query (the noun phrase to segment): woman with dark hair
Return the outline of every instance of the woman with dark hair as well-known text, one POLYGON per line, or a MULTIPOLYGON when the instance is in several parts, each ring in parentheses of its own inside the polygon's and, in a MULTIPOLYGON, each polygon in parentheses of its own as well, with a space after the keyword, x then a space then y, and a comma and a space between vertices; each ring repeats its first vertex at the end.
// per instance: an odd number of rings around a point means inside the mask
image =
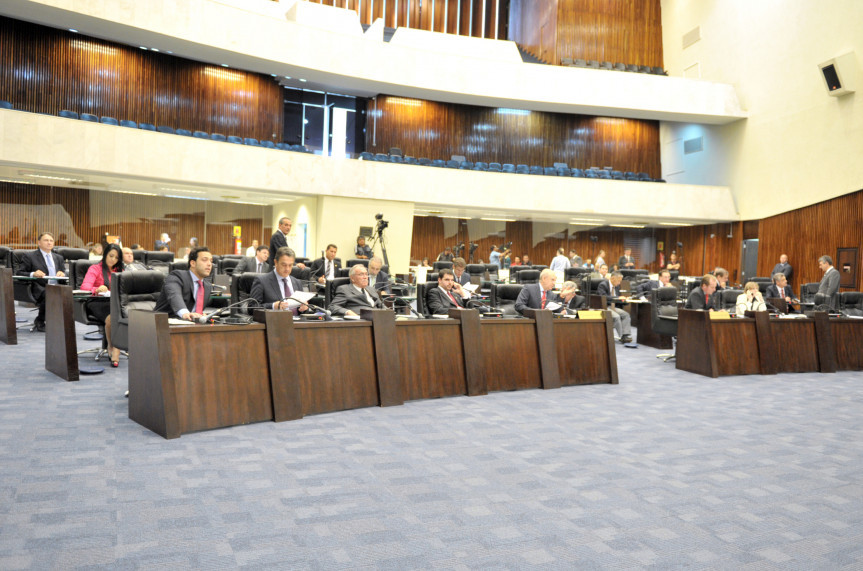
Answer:
MULTIPOLYGON (((80 289, 89 290, 94 296, 109 291, 111 283, 111 274, 123 271, 122 251, 117 244, 109 244, 104 250, 101 262, 91 265, 86 274, 80 289)), ((113 347, 111 343, 110 326, 110 304, 101 300, 97 302, 87 304, 87 308, 90 314, 97 320, 104 322, 105 326, 105 333, 112 367, 118 367, 120 350, 113 347)))

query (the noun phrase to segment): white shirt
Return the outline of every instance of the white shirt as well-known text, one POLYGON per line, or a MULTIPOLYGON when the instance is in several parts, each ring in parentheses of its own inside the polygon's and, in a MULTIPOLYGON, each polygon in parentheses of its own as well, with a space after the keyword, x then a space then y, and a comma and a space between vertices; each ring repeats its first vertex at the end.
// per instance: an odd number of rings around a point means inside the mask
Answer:
POLYGON ((375 305, 374 301, 369 293, 366 289, 362 288, 359 287, 354 284, 351 284, 354 289, 359 293, 361 293, 365 294, 366 299, 370 305, 370 306, 374 307, 375 305))
POLYGON ((570 260, 566 256, 562 255, 556 255, 551 262, 550 267, 552 271, 562 272, 567 268, 571 267, 570 260))
POLYGON ((256 247, 252 246, 251 246, 246 250, 246 256, 249 257, 254 257, 256 253, 256 247))

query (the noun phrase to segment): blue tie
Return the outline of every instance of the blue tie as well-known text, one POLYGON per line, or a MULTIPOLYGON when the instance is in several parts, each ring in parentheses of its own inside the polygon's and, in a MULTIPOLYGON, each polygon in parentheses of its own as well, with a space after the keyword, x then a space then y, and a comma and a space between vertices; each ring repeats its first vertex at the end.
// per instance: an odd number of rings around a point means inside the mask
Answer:
POLYGON ((53 256, 49 253, 45 254, 48 271, 48 276, 56 276, 56 271, 53 259, 53 256))

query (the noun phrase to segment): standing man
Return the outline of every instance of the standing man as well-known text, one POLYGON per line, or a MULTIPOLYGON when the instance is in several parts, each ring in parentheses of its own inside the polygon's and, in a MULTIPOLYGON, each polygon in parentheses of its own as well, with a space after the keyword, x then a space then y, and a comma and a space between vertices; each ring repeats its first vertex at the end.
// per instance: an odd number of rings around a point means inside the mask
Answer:
POLYGON ((692 309, 713 311, 714 302, 712 298, 717 288, 717 279, 715 275, 707 274, 702 277, 700 286, 693 289, 690 293, 685 305, 685 309, 692 309))
POLYGON ((553 271, 558 272, 562 275, 566 268, 571 267, 571 263, 569 258, 564 255, 564 248, 560 247, 557 251, 557 254, 552 260, 549 265, 549 269, 553 271))
POLYGON ((452 251, 451 247, 447 246, 443 252, 438 255, 437 261, 452 261, 454 257, 452 251))
POLYGON ((334 244, 328 244, 326 248, 324 256, 313 261, 311 267, 311 277, 317 280, 321 284, 325 284, 327 280, 334 280, 341 267, 340 261, 336 260, 337 246, 334 244))
MULTIPOLYGON (((290 247, 288 243, 287 238, 292 228, 292 220, 288 217, 283 217, 279 219, 278 228, 272 235, 269 246, 269 259, 275 259, 275 255, 278 249, 282 247, 290 247)), ((296 266, 301 269, 305 269, 305 265, 300 263, 296 266)))
POLYGON ((820 269, 824 272, 817 294, 823 294, 830 297, 830 306, 835 309, 834 301, 839 290, 840 284, 840 274, 834 267, 832 258, 827 255, 823 255, 818 260, 820 269))
MULTIPOLYGON (((618 307, 612 302, 608 304, 608 310, 612 312, 613 324, 619 335, 621 343, 632 343, 631 330, 631 317, 629 313, 618 307)), ((597 288, 597 295, 603 295, 609 298, 621 298, 620 285, 622 281, 622 275, 619 271, 615 271, 606 279, 601 282, 597 288)))
MULTIPOLYGON (((274 270, 257 277, 252 286, 249 297, 254 299, 266 309, 282 310, 289 309, 289 302, 285 301, 297 292, 302 290, 302 286, 299 280, 290 275, 294 265, 295 255, 291 248, 283 247, 276 251, 274 270)), ((295 315, 308 310, 308 306, 303 305, 293 310, 295 315)))
POLYGON ((464 259, 460 257, 453 258, 453 265, 454 281, 462 286, 470 284, 470 277, 465 270, 466 270, 466 263, 464 259))
POLYGON ((618 263, 618 269, 635 269, 635 265, 636 266, 634 257, 632 257, 631 252, 631 248, 625 248, 624 255, 619 258, 618 263))
MULTIPOLYGON (((37 241, 38 249, 23 255, 16 275, 36 278, 51 277, 64 277, 64 259, 60 255, 53 252, 55 239, 52 233, 42 232, 37 241)), ((31 286, 31 293, 38 307, 38 313, 34 323, 35 331, 45 332, 45 314, 46 310, 45 287, 47 283, 57 283, 50 281, 36 281, 31 286)))
POLYGON ((253 240, 251 246, 246 250, 246 254, 244 254, 248 257, 252 257, 255 256, 259 243, 257 240, 253 240))
POLYGON ((789 283, 792 281, 793 273, 793 268, 788 262, 788 257, 786 254, 782 254, 779 259, 779 263, 775 265, 771 274, 774 275, 778 273, 782 273, 786 278, 789 283))
POLYGON ((551 302, 559 302, 558 296, 551 291, 554 286, 556 278, 555 272, 550 269, 543 269, 540 274, 539 283, 525 285, 517 298, 515 305, 515 309, 519 314, 523 314, 524 309, 528 308, 535 309, 545 309, 547 304, 551 302))
POLYGON ((500 260, 501 254, 499 248, 495 245, 491 245, 491 252, 489 258, 489 264, 496 264, 500 269, 501 265, 500 260))
POLYGON ((211 295, 212 285, 203 279, 209 276, 212 269, 212 255, 206 247, 201 247, 189 251, 189 270, 175 270, 166 277, 160 296, 154 308, 154 312, 167 312, 170 317, 193 321, 204 315, 204 310, 211 295))
POLYGON ((445 268, 439 271, 438 280, 438 287, 428 291, 427 296, 427 306, 429 313, 444 315, 448 314, 449 309, 456 308, 465 309, 465 295, 467 292, 459 284, 455 282, 454 273, 451 269, 445 268))
POLYGON ((371 259, 373 255, 370 247, 366 245, 366 241, 364 236, 357 236, 357 243, 355 249, 355 257, 358 259, 371 259))
POLYGON ((570 267, 581 267, 583 262, 582 258, 578 255, 574 249, 569 250, 570 267))
POLYGON ((386 293, 391 293, 391 288, 389 282, 389 277, 385 272, 381 271, 383 264, 381 258, 375 256, 370 259, 368 267, 368 284, 376 291, 382 291, 386 293))
POLYGON ((339 287, 328 308, 334 316, 359 316, 362 309, 384 309, 383 303, 373 288, 369 287, 368 271, 361 263, 351 267, 349 274, 351 283, 339 287))
POLYGON ((250 257, 244 257, 236 266, 232 275, 239 275, 243 273, 257 273, 261 274, 269 272, 270 268, 268 263, 269 255, 269 250, 267 246, 262 245, 257 247, 255 255, 250 257))

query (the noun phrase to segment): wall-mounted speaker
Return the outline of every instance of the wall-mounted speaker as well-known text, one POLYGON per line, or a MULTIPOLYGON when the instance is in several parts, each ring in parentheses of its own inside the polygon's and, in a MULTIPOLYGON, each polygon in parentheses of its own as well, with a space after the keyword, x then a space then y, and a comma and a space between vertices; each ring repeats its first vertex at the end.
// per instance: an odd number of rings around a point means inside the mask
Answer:
POLYGON ((825 82, 825 86, 829 95, 837 97, 845 95, 854 92, 856 87, 857 71, 858 66, 854 52, 850 52, 831 59, 818 65, 822 76, 825 82))

